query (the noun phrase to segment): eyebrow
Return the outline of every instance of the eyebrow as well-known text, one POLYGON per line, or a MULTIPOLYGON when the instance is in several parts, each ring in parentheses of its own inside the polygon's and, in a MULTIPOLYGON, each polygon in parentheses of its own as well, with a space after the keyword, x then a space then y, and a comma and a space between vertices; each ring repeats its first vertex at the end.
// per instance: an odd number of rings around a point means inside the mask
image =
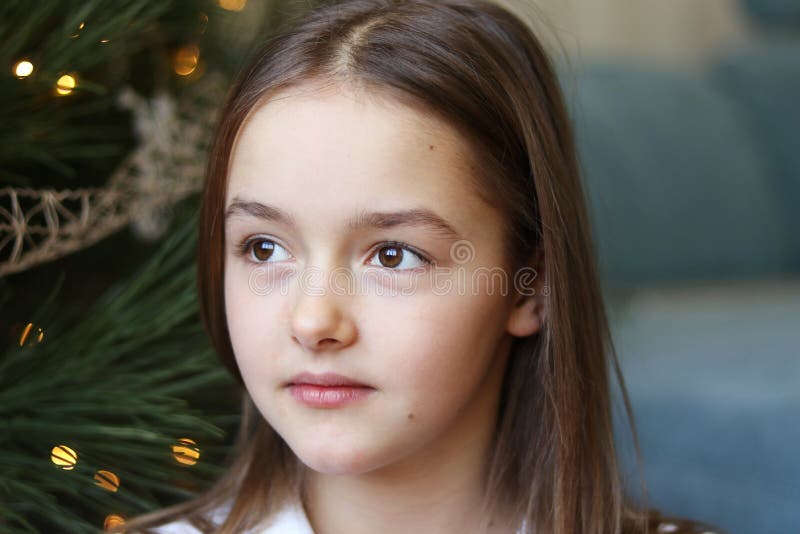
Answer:
MULTIPOLYGON (((425 208, 411 208, 397 211, 377 211, 369 212, 362 210, 356 217, 348 219, 346 223, 349 229, 358 230, 367 227, 386 229, 404 226, 427 228, 446 238, 459 240, 463 239, 451 224, 432 210, 425 208)), ((248 216, 293 227, 297 226, 296 221, 292 215, 278 207, 256 201, 235 197, 227 209, 225 215, 225 220, 238 216, 248 216)))

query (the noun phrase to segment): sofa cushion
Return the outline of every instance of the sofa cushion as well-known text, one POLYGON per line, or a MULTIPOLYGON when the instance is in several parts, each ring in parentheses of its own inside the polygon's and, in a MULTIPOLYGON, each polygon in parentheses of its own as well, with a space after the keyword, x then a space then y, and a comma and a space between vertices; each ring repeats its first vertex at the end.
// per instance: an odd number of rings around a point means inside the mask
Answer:
MULTIPOLYGON (((721 90, 741 105, 742 117, 758 142, 761 153, 765 155, 769 170, 768 176, 773 179, 772 188, 778 191, 786 226, 793 229, 792 262, 795 270, 800 273, 800 223, 800 104, 797 99, 800 94, 800 36, 793 39, 780 38, 762 39, 753 44, 727 50, 719 55, 712 68, 712 72, 721 90)), ((796 9, 800 13, 800 2, 795 2, 796 9)))
POLYGON ((620 63, 596 64, 561 72, 562 82, 573 117, 603 281, 614 286, 637 286, 679 280, 744 277, 785 272, 791 268, 789 237, 773 182, 767 177, 768 167, 750 130, 741 121, 741 111, 736 103, 717 90, 707 78, 697 74, 620 63))
POLYGON ((741 0, 741 4, 753 22, 760 26, 769 27, 795 27, 800 26, 800 3, 796 0, 741 0))
MULTIPOLYGON (((796 460, 800 439, 800 359, 797 354, 800 349, 800 278, 732 284, 694 285, 640 291, 610 308, 614 338, 632 403, 644 458, 644 472, 653 506, 675 514, 703 520, 736 534, 782 534, 796 531, 800 498, 800 463, 796 460)), ((626 472, 634 473, 634 458, 629 433, 617 411, 615 426, 626 472)), ((635 477, 628 482, 635 488, 635 477)), ((617 394, 616 406, 622 406, 617 394)))

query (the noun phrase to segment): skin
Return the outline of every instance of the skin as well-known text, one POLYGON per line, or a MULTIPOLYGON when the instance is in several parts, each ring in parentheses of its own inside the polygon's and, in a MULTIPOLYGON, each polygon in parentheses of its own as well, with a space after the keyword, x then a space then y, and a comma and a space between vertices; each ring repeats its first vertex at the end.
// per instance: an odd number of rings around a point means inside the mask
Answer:
MULTIPOLYGON (((296 224, 292 226, 240 213, 226 220, 225 302, 229 329, 236 358, 249 393, 261 413, 309 469, 306 512, 316 533, 474 533, 500 392, 512 336, 528 336, 540 330, 541 303, 533 298, 469 283, 476 269, 504 266, 500 212, 483 202, 468 186, 467 145, 448 125, 406 107, 336 88, 295 90, 256 107, 239 132, 231 158, 226 209, 235 198, 267 203, 291 214, 296 224), (296 400, 284 385, 301 371, 340 373, 375 388, 368 398, 337 408, 312 408, 296 400), (431 209, 452 225, 474 253, 468 260, 450 255, 456 239, 422 226, 350 229, 345 221, 363 211, 390 211, 419 207, 431 209), (358 290, 333 292, 332 271, 348 271, 359 283, 358 290), (238 244, 251 236, 275 244, 272 253, 238 252, 238 244), (380 244, 392 240, 408 243, 436 263, 428 266, 409 250, 380 244), (402 263, 388 266, 380 251, 402 252, 402 263), (449 292, 429 277, 434 270, 454 284, 449 292), (454 288, 458 268, 467 279, 466 292, 454 288), (301 283, 301 271, 314 268, 319 276, 301 283), (386 289, 406 288, 403 295, 386 289)), ((515 532, 517 527, 499 515, 488 532, 515 532)))

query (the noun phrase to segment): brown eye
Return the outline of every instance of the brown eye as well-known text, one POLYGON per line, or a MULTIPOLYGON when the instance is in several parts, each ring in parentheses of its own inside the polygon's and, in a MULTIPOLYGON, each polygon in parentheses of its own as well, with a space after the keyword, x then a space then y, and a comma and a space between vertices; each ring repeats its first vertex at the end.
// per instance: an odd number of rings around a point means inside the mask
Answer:
POLYGON ((374 260, 369 265, 377 266, 399 271, 412 270, 432 263, 432 262, 409 247, 399 243, 389 242, 382 245, 373 256, 374 260))
POLYGON ((259 239, 254 242, 252 246, 253 250, 253 254, 254 258, 258 261, 267 261, 272 255, 274 251, 275 245, 273 242, 267 240, 259 239))
POLYGON ((402 262, 403 256, 402 249, 394 246, 387 246, 381 248, 379 252, 379 258, 382 265, 389 268, 395 268, 402 262))
POLYGON ((242 245, 240 251, 245 258, 254 263, 274 263, 278 261, 290 259, 292 257, 285 248, 271 240, 263 237, 251 238, 245 241, 242 245))

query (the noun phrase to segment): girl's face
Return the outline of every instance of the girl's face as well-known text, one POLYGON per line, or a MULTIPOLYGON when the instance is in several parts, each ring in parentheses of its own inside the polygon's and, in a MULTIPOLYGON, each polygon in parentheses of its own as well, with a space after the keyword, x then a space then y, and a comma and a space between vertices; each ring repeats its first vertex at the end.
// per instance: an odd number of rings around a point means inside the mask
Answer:
POLYGON ((466 147, 453 129, 413 110, 339 92, 289 93, 254 110, 240 131, 232 154, 226 203, 225 300, 228 325, 235 355, 248 392, 264 417, 309 468, 329 474, 359 474, 428 452, 447 454, 492 431, 511 335, 529 335, 538 329, 537 319, 525 306, 515 306, 513 273, 507 272, 502 253, 501 215, 471 191, 466 147), (310 405, 298 399, 287 385, 300 372, 340 374, 371 387, 366 396, 338 406, 310 405))

